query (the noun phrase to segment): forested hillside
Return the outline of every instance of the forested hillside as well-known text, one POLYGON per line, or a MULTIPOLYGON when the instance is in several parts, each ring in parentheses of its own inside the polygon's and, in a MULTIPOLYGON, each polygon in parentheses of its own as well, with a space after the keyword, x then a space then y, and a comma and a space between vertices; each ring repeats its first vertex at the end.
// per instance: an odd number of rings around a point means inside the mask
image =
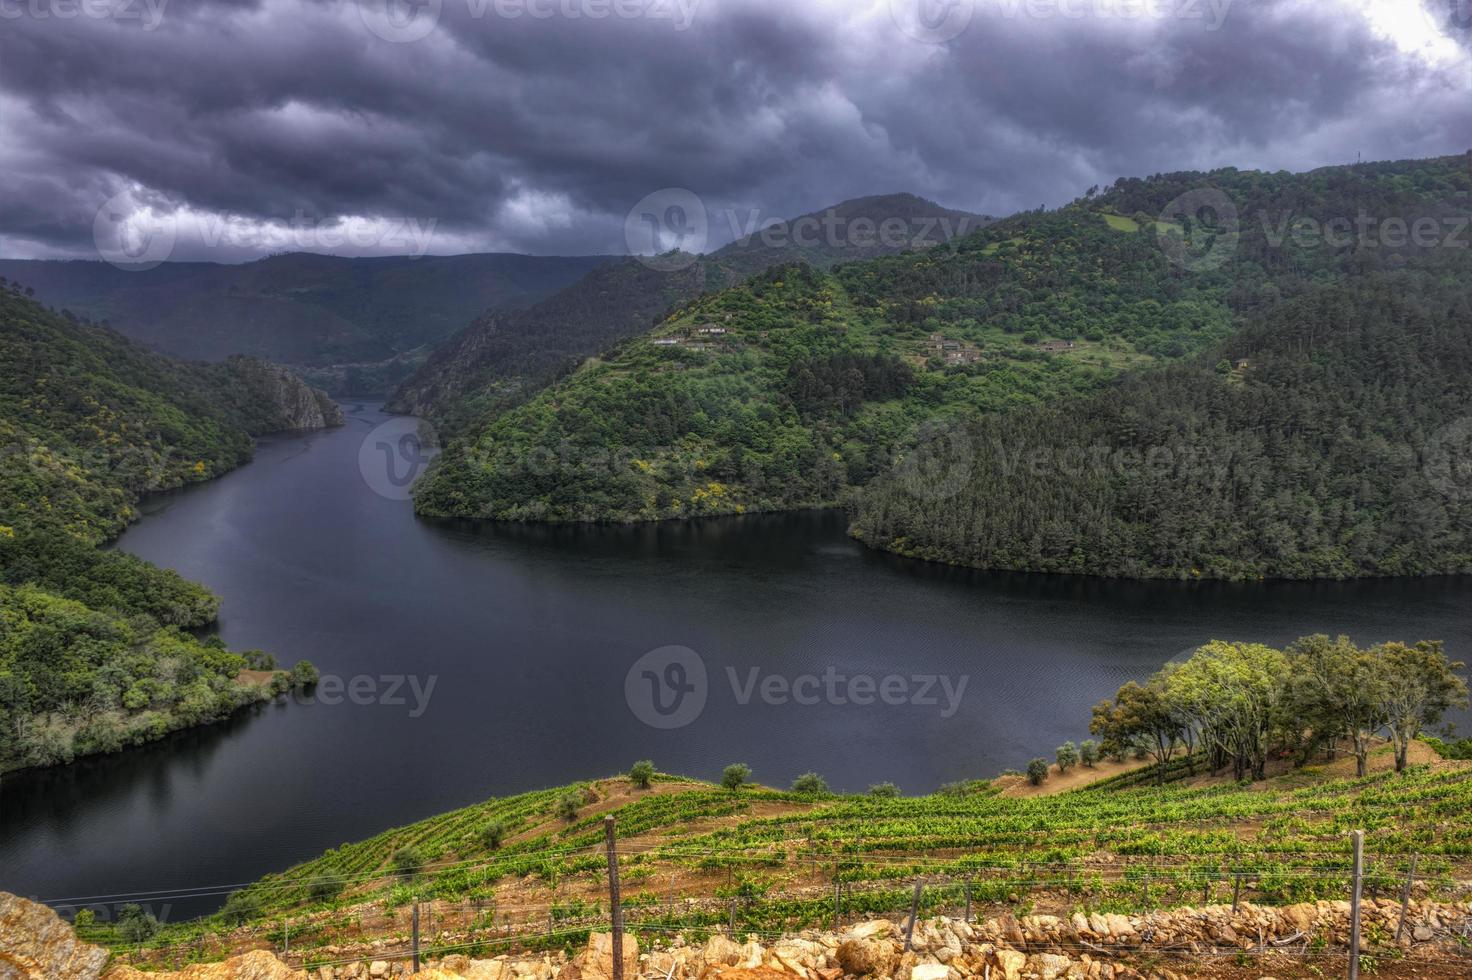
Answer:
POLYGON ((859 499, 853 532, 871 544, 924 558, 988 567, 1144 577, 1332 577, 1472 572, 1472 288, 1470 276, 1400 272, 1315 288, 1301 297, 1261 312, 1221 350, 1169 369, 1141 374, 1098 396, 981 421, 922 448, 918 455, 953 475, 955 492, 936 494, 907 476, 887 475, 859 499))
POLYGON ((632 258, 612 261, 556 295, 525 310, 489 312, 439 349, 396 393, 389 410, 429 416, 446 436, 473 430, 501 410, 518 404, 587 357, 618 341, 644 333, 673 309, 702 295, 737 284, 774 266, 798 260, 823 270, 838 264, 932 246, 985 225, 991 219, 945 208, 907 193, 857 199, 761 229, 738 227, 739 239, 706 256, 670 255, 652 263, 632 258))
POLYGON ((1126 180, 1057 211, 1020 214, 953 243, 824 271, 781 269, 683 307, 647 337, 627 342, 449 448, 418 489, 423 514, 545 520, 634 520, 852 502, 862 539, 909 555, 995 567, 1142 576, 1333 576, 1465 570, 1469 561, 1462 501, 1444 506, 1415 455, 1472 407, 1465 381, 1469 317, 1457 282, 1468 277, 1469 175, 1461 157, 1272 174, 1231 170, 1126 180), (1206 492, 1207 466, 1182 479, 1141 467, 1124 475, 1088 467, 1059 476, 1059 460, 1098 450, 1148 449, 1162 442, 1180 452, 1224 454, 1235 461, 1226 478, 1206 492))
MULTIPOLYGON (((0 288, 0 771, 23 766, 47 765, 160 737, 165 732, 216 718, 275 693, 291 680, 262 653, 238 655, 183 631, 212 624, 219 602, 207 589, 125 554, 97 549, 132 520, 139 495, 213 477, 250 459, 253 433, 342 422, 337 406, 276 367, 244 358, 216 365, 186 365, 146 351, 111 331, 45 309, 14 288, 0 288), (269 671, 242 682, 246 666, 269 671)), ((307 664, 294 677, 303 683, 312 673, 307 664)))
POLYGON ((0 275, 26 283, 44 303, 111 326, 144 345, 179 358, 218 361, 240 353, 308 370, 313 381, 335 391, 380 392, 390 389, 421 363, 431 348, 485 311, 515 308, 533 304, 574 281, 603 261, 600 256, 546 257, 494 253, 453 256, 350 258, 297 252, 234 265, 201 262, 167 263, 143 271, 119 269, 105 262, 0 260, 0 275))

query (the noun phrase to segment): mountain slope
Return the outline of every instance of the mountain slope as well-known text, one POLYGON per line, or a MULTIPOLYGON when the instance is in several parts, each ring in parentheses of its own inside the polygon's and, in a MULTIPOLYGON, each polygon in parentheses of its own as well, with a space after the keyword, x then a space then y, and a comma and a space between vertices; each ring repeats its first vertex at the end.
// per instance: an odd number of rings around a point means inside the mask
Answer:
POLYGON ((1461 157, 1273 174, 1229 170, 1126 180, 1055 212, 1020 215, 943 247, 840 266, 830 273, 777 270, 683 308, 648 337, 626 342, 535 398, 450 446, 416 491, 422 514, 536 520, 637 520, 857 502, 856 533, 870 543, 917 556, 996 567, 1126 575, 1333 576, 1464 570, 1469 550, 1458 528, 1470 515, 1424 505, 1428 481, 1389 463, 1383 443, 1416 449, 1472 408, 1457 371, 1465 359, 1466 299, 1447 284, 1469 278, 1469 178, 1461 157), (1197 452, 1228 445, 1251 461, 1232 479, 1249 483, 1211 497, 1197 483, 1138 474, 1058 472, 1101 451, 1149 449, 1145 433, 1170 446, 1187 432, 1197 452), (1348 438, 1300 431, 1310 417, 1351 427, 1348 438), (1329 233, 1341 217, 1375 216, 1349 237, 1329 233), (1239 216, 1234 224, 1178 204, 1184 197, 1239 216), (1224 408, 1200 400, 1244 381, 1224 408), (1123 371, 1141 379, 1093 397, 1123 371), (1158 375, 1153 369, 1185 358, 1190 366, 1158 375), (1282 412, 1280 438, 1263 406, 1282 412))
POLYGON ((315 378, 340 391, 394 383, 422 359, 423 349, 434 345, 486 310, 527 306, 572 282, 603 261, 600 257, 540 257, 511 254, 368 258, 349 258, 294 252, 236 265, 195 262, 165 264, 145 271, 122 270, 103 262, 0 260, 0 276, 26 282, 43 302, 109 325, 145 345, 181 358, 214 361, 239 353, 319 371, 315 378))
MULTIPOLYGON (((211 478, 250 459, 253 433, 342 423, 338 406, 277 366, 241 357, 222 364, 182 364, 146 350, 111 331, 50 311, 9 288, 0 288, 0 769, 50 765, 155 739, 179 728, 210 721, 276 694, 291 682, 264 653, 234 654, 189 632, 214 622, 220 603, 208 590, 131 556, 96 547, 124 529, 141 494, 211 478), (265 673, 241 674, 249 666, 265 673)), ((312 671, 304 666, 294 680, 305 683, 312 671)))
POLYGON ((948 209, 912 195, 899 194, 858 199, 761 229, 737 228, 744 236, 707 256, 670 256, 653 263, 630 258, 614 260, 546 301, 517 312, 491 311, 442 347, 398 389, 389 409, 431 417, 444 431, 459 432, 518 402, 582 359, 621 339, 642 333, 671 309, 708 292, 734 285, 773 266, 799 260, 818 268, 937 244, 989 222, 988 218, 948 209))

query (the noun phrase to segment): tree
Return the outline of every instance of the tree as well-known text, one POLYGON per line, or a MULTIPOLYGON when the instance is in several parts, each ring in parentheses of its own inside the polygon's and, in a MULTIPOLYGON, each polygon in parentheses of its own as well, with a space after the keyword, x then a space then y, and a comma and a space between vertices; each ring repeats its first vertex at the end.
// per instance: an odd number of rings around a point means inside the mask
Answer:
POLYGON ((806 795, 818 795, 827 794, 829 790, 826 782, 817 772, 808 772, 798 777, 792 784, 792 791, 806 795))
POLYGON ((1386 723, 1394 746, 1396 772, 1404 771, 1409 744, 1428 726, 1437 723, 1448 709, 1468 705, 1468 684, 1455 672, 1466 668, 1463 662, 1450 662, 1444 652, 1442 641, 1422 641, 1412 646, 1397 642, 1385 643, 1371 652, 1381 660, 1386 723))
POLYGON ((749 780, 751 773, 750 767, 743 763, 734 763, 726 767, 723 771, 721 783, 725 788, 734 791, 738 789, 749 780))
POLYGON ((1118 752, 1138 741, 1157 762, 1157 783, 1163 784, 1166 768, 1174 754, 1181 734, 1181 727, 1176 714, 1167 703, 1160 686, 1153 681, 1147 687, 1131 681, 1120 688, 1113 701, 1105 700, 1095 706, 1089 732, 1101 737, 1109 751, 1118 752))
POLYGON ((259 915, 259 902, 254 893, 246 891, 235 891, 229 895, 220 913, 222 918, 230 925, 240 925, 259 915))
POLYGON ((897 786, 892 782, 886 781, 869 786, 869 795, 874 798, 880 798, 887 799, 896 798, 900 795, 897 786))
POLYGON ((1296 640, 1286 651, 1289 661, 1285 697, 1286 733, 1297 740, 1306 729, 1311 734, 1300 757, 1306 757, 1316 745, 1331 744, 1340 737, 1348 738, 1355 756, 1357 776, 1366 776, 1370 742, 1386 723, 1383 658, 1372 651, 1359 650, 1345 635, 1333 640, 1322 634, 1296 640))
POLYGON ((655 768, 651 760, 642 760, 637 762, 631 767, 628 776, 632 784, 638 789, 649 789, 655 774, 655 768))
POLYGON ((1080 757, 1078 749, 1072 741, 1067 741, 1056 749, 1055 757, 1060 775, 1066 773, 1068 769, 1078 763, 1080 757))
POLYGON ((1047 779, 1049 772, 1049 765, 1046 759, 1040 757, 1032 759, 1028 764, 1026 771, 1027 777, 1031 785, 1040 786, 1047 779))
POLYGON ((1079 745, 1079 755, 1081 763, 1086 767, 1091 768, 1095 767, 1098 761, 1100 756, 1098 743, 1092 739, 1086 739, 1079 745))
POLYGON ((568 822, 573 822, 577 820, 580 809, 584 801, 583 794, 580 790, 572 789, 559 796, 556 807, 556 811, 559 817, 568 822))
POLYGON ((296 662, 292 668, 289 677, 291 687, 295 689, 304 689, 316 684, 320 678, 319 670, 309 661, 304 659, 296 662))

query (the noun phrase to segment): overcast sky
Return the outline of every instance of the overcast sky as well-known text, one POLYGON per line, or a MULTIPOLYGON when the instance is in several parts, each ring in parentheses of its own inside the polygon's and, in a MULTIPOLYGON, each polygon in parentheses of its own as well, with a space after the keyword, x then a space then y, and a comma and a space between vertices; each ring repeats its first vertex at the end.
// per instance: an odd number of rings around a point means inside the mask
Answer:
POLYGON ((352 254, 509 250, 542 253, 627 252, 626 218, 643 198, 662 208, 672 187, 691 190, 710 213, 708 248, 728 239, 731 220, 794 215, 856 196, 908 190, 949 206, 997 215, 1063 202, 1120 176, 1223 166, 1300 169, 1335 163, 1463 152, 1472 146, 1472 59, 1464 0, 1272 0, 125 0, 0 0, 0 256, 89 258, 169 232, 168 258, 231 261, 296 248, 352 254))

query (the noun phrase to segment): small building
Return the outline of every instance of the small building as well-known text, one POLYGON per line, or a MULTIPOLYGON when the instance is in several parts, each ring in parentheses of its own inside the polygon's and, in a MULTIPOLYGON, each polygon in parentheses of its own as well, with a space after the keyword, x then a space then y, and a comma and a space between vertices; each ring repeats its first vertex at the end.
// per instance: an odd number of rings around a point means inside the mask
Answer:
POLYGON ((654 346, 676 346, 680 344, 679 338, 661 337, 653 340, 652 342, 654 346))
POLYGON ((726 328, 715 325, 716 324, 708 323, 697 328, 696 333, 705 336, 716 336, 723 335, 727 332, 726 328))
POLYGON ((1039 349, 1045 352, 1052 353, 1066 352, 1075 349, 1075 342, 1066 340, 1055 340, 1042 343, 1039 349))
POLYGON ((1235 368, 1239 370, 1245 370, 1250 366, 1250 362, 1249 358, 1244 357, 1236 359, 1235 363, 1235 368))

